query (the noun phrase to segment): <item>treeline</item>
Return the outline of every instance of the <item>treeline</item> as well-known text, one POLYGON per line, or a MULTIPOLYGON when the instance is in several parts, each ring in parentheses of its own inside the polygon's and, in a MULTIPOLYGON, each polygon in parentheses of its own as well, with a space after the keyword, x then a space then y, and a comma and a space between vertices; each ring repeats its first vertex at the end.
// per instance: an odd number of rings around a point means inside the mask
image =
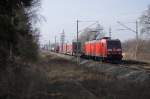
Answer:
POLYGON ((13 61, 17 58, 28 61, 36 59, 38 54, 37 54, 38 52, 37 37, 35 29, 33 29, 32 24, 33 23, 32 19, 35 15, 35 12, 32 10, 33 8, 38 6, 40 2, 39 0, 0 0, 0 64, 4 66, 7 61, 9 60, 13 60, 13 61))
POLYGON ((37 17, 36 12, 40 5, 40 1, 38 0, 0 0, 0 98, 3 99, 46 99, 47 87, 48 80, 47 79, 46 73, 42 66, 41 67, 34 64, 33 65, 33 61, 37 60, 38 56, 38 37, 37 32, 38 34, 37 28, 33 27, 37 17))
POLYGON ((123 48, 124 55, 124 59, 138 60, 141 61, 149 62, 150 60, 150 49, 149 51, 150 47, 150 40, 146 40, 142 39, 139 40, 137 44, 137 40, 136 39, 133 39, 123 42, 122 46, 123 48))
POLYGON ((138 31, 140 31, 138 35, 139 35, 138 41, 137 39, 134 39, 128 40, 123 43, 124 57, 124 58, 128 59, 132 59, 146 61, 150 62, 150 49, 149 51, 150 47, 150 6, 148 6, 148 9, 144 12, 143 13, 139 19, 139 24, 138 24, 140 28, 140 30, 138 31))

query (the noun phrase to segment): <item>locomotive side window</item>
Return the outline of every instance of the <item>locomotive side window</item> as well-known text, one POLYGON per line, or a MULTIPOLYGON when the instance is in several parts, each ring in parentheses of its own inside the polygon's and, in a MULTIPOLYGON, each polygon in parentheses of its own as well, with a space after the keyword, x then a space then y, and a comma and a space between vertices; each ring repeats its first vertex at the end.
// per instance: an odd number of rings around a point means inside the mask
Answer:
POLYGON ((120 41, 114 41, 110 40, 112 41, 107 41, 107 47, 111 49, 112 48, 121 48, 121 44, 120 41))

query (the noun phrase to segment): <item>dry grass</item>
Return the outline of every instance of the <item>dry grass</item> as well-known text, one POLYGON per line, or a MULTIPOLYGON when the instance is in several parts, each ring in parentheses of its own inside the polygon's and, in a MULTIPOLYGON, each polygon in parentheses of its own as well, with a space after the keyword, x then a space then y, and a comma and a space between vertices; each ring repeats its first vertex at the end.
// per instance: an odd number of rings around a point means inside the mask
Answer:
POLYGON ((87 67, 83 66, 79 66, 72 62, 65 60, 54 55, 52 55, 42 54, 42 57, 39 62, 35 64, 25 65, 13 64, 15 65, 12 65, 17 67, 13 70, 11 65, 5 71, 1 71, 0 74, 0 98, 5 99, 149 99, 150 95, 150 87, 149 82, 145 83, 137 83, 129 82, 125 80, 118 80, 110 75, 105 75, 107 74, 97 72, 87 67))
POLYGON ((48 95, 47 94, 47 88, 48 82, 47 75, 41 69, 37 67, 32 65, 22 64, 14 63, 16 64, 7 65, 7 67, 1 71, 0 72, 0 98, 3 99, 44 99, 42 98, 47 99, 48 95))
POLYGON ((149 82, 145 83, 139 83, 131 82, 124 80, 118 80, 110 75, 108 75, 94 71, 89 68, 83 66, 79 66, 74 63, 68 61, 60 58, 56 56, 50 56, 52 55, 46 57, 49 59, 47 60, 46 64, 48 64, 48 76, 50 84, 49 89, 49 93, 52 93, 51 98, 56 99, 149 99, 150 95, 150 89, 149 82))

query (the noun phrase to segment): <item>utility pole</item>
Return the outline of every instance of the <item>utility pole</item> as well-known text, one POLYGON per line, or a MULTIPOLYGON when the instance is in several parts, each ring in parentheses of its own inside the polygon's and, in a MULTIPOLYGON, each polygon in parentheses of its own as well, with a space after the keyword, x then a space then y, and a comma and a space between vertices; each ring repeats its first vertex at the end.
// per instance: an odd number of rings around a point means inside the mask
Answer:
POLYGON ((63 50, 63 45, 65 42, 65 34, 64 29, 61 34, 60 41, 61 46, 60 44, 61 47, 61 53, 63 50))
POLYGON ((79 64, 79 57, 80 59, 79 54, 79 45, 78 47, 79 43, 78 37, 79 33, 79 20, 77 20, 77 53, 76 51, 77 55, 77 64, 79 64))
POLYGON ((110 26, 109 31, 109 36, 111 39, 111 36, 112 30, 110 26))
POLYGON ((54 51, 56 52, 56 48, 57 38, 55 35, 55 47, 54 51))
POLYGON ((138 35, 138 21, 136 21, 136 38, 137 42, 139 38, 138 35))
POLYGON ((135 51, 136 49, 135 56, 135 61, 137 58, 137 56, 139 43, 138 30, 138 21, 136 21, 136 47, 135 51))
POLYGON ((49 50, 51 50, 51 43, 49 39, 49 50))
POLYGON ((135 54, 134 58, 136 61, 137 57, 138 47, 139 40, 138 33, 139 35, 138 30, 139 27, 138 26, 138 21, 136 20, 135 24, 136 22, 135 26, 136 24, 136 29, 135 30, 130 28, 131 27, 129 27, 125 25, 119 21, 116 22, 126 29, 130 31, 135 33, 136 35, 136 43, 135 54))

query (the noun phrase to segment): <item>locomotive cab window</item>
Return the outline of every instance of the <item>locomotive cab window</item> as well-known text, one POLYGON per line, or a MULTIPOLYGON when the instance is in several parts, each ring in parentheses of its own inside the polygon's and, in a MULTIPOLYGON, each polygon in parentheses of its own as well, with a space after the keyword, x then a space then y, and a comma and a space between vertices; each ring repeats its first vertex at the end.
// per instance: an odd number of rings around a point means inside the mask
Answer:
POLYGON ((107 47, 111 49, 112 48, 121 48, 121 44, 120 41, 115 41, 109 40, 111 41, 107 41, 107 47))

